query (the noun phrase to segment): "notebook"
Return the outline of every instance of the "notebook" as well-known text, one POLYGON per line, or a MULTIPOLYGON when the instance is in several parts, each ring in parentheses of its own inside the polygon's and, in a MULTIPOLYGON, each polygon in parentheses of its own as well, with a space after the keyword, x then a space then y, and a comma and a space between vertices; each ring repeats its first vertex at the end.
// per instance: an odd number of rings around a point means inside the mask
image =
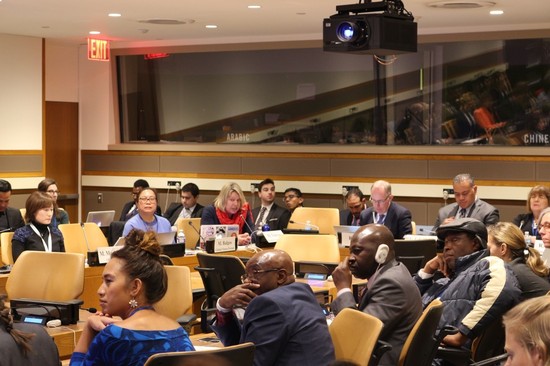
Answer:
POLYGON ((115 210, 109 210, 105 211, 91 211, 88 213, 86 222, 91 223, 96 223, 98 226, 103 227, 107 227, 113 222, 115 214, 115 210))

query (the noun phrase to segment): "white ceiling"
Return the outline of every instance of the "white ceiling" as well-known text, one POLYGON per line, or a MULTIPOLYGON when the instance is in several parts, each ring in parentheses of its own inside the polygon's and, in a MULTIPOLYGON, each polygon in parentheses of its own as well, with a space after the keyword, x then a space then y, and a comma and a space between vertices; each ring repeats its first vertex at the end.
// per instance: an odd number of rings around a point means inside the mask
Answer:
MULTIPOLYGON (((0 33, 40 37, 63 42, 84 43, 90 30, 100 30, 102 35, 96 37, 112 40, 112 47, 145 46, 172 44, 198 44, 300 40, 317 40, 322 38, 322 19, 335 13, 336 5, 351 4, 357 2, 323 0, 104 0, 0 0, 0 33), (187 22, 179 25, 157 25, 139 22, 148 19, 172 19, 187 22), (106 14, 116 12, 123 14, 121 18, 110 18, 106 14), (262 9, 247 9, 250 4, 261 5, 262 9), (206 24, 216 24, 218 29, 205 29, 206 24)), ((451 8, 431 8, 427 5, 436 1, 429 0, 404 0, 405 8, 413 14, 419 25, 419 35, 497 31, 508 31, 542 29, 550 30, 550 0, 445 0, 451 8), (470 5, 476 3, 496 3, 492 6, 461 9, 452 8, 455 3, 470 5), (500 16, 489 16, 490 9, 501 9, 505 13, 500 16)))

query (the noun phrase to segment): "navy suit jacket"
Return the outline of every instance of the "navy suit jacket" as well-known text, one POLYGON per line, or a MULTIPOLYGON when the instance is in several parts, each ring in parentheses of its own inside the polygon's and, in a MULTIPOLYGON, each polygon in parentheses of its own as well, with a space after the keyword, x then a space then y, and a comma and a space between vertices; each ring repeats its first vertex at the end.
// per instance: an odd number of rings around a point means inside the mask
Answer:
POLYGON ((295 282, 280 287, 255 297, 249 304, 245 311, 242 326, 234 319, 229 321, 222 325, 216 323, 211 327, 225 346, 248 342, 255 343, 254 366, 328 366, 335 358, 334 351, 325 316, 309 285, 295 282))
MULTIPOLYGON (((411 234, 412 232, 412 216, 410 210, 394 202, 391 202, 385 217, 384 225, 390 229, 395 239, 402 239, 404 235, 411 234)), ((373 216, 374 210, 372 206, 361 212, 360 226, 374 223, 373 216)))
POLYGON ((12 229, 9 231, 14 231, 19 228, 25 226, 25 223, 22 217, 20 210, 16 208, 11 207, 7 207, 5 211, 0 214, 0 230, 12 229))
POLYGON ((405 265, 393 259, 380 268, 379 272, 369 278, 366 292, 358 306, 352 292, 344 292, 332 302, 331 308, 335 314, 345 308, 354 308, 376 317, 382 321, 384 325, 380 339, 391 344, 393 348, 381 358, 379 365, 394 366, 398 364, 400 352, 408 335, 422 312, 422 305, 420 293, 408 270, 405 265))
MULTIPOLYGON (((270 226, 270 230, 281 230, 287 227, 290 219, 291 213, 286 208, 279 206, 275 203, 273 203, 268 215, 265 219, 265 222, 270 226)), ((252 214, 254 223, 255 223, 258 217, 261 207, 257 207, 252 210, 252 214)))
MULTIPOLYGON (((171 225, 174 225, 183 209, 183 205, 180 203, 172 202, 166 211, 163 216, 168 219, 171 225)), ((194 209, 191 213, 191 218, 201 218, 202 214, 203 206, 198 203, 197 202, 194 209)))

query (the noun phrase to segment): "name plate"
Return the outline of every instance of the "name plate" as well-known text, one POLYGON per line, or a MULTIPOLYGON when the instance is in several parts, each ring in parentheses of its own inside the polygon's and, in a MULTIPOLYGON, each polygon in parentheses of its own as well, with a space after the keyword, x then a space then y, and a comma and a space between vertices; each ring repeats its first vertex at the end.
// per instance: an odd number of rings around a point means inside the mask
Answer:
POLYGON ((111 247, 98 247, 98 255, 99 263, 101 264, 105 264, 109 261, 111 257, 111 253, 122 248, 124 246, 113 246, 111 247))
POLYGON ((282 231, 280 230, 275 230, 273 231, 264 231, 263 234, 268 243, 276 243, 282 235, 284 235, 282 231))
POLYGON ((237 237, 223 237, 221 238, 216 238, 214 244, 214 253, 227 252, 232 251, 236 251, 237 249, 237 237))

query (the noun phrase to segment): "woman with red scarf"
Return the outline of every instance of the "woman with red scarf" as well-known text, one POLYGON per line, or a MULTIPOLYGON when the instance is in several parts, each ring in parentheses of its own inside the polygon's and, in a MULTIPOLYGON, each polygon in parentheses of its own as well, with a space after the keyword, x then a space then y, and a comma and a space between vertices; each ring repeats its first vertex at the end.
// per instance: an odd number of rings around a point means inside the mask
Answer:
POLYGON ((249 205, 240 186, 236 183, 230 182, 223 186, 213 204, 214 205, 206 206, 203 210, 201 221, 201 225, 239 225, 238 245, 248 245, 251 241, 251 229, 254 225, 249 205))

